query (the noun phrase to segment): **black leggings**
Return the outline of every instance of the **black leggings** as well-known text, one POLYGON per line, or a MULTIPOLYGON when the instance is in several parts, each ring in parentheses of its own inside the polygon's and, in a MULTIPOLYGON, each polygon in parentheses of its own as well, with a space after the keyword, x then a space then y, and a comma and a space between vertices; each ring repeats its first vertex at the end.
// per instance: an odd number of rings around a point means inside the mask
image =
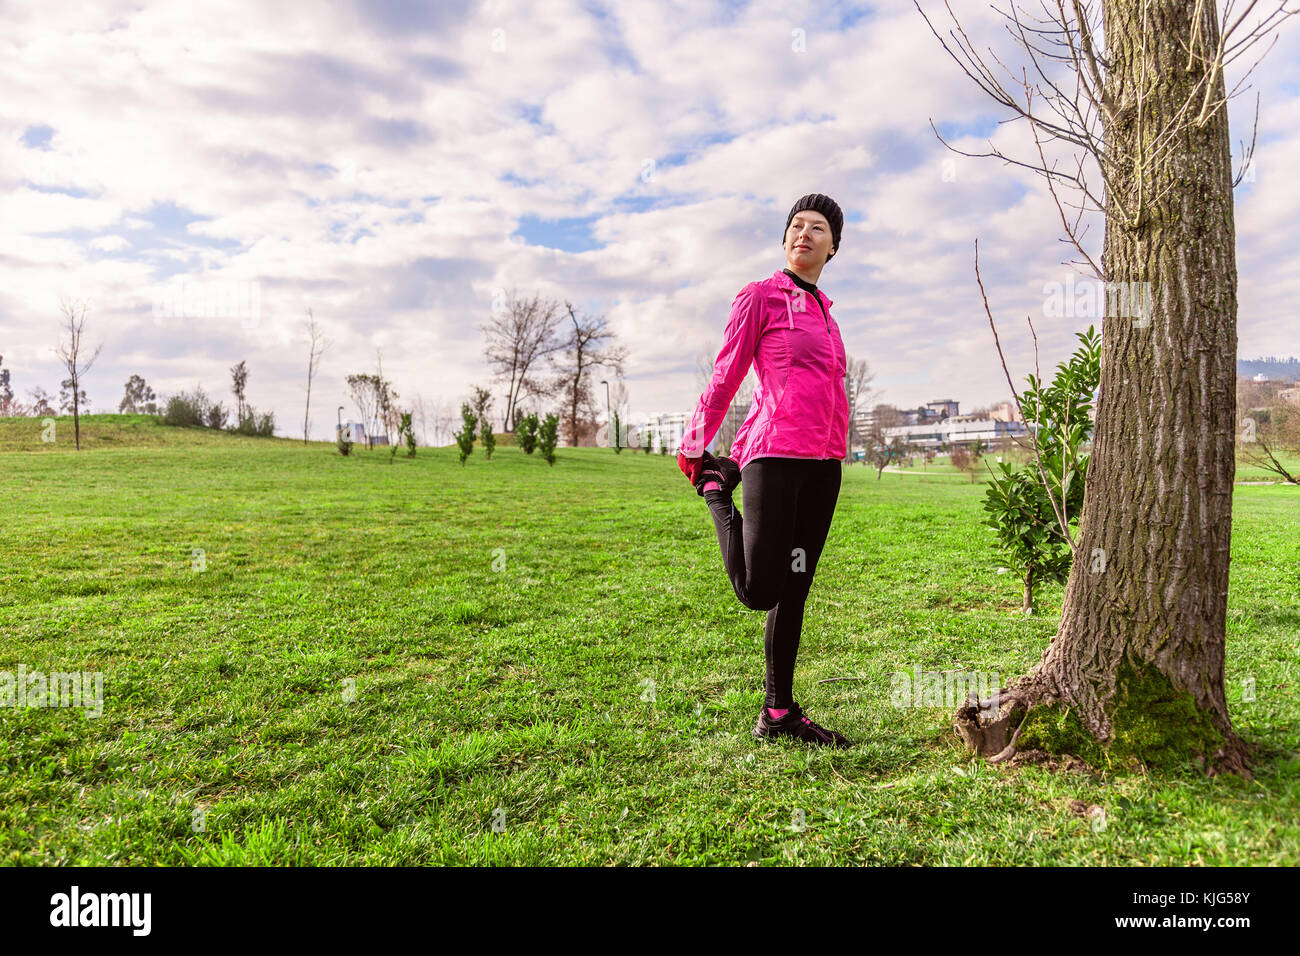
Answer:
POLYGON ((718 489, 703 494, 712 514, 724 563, 737 598, 748 608, 767 611, 765 634, 766 678, 766 707, 789 708, 793 703, 793 675, 806 600, 818 560, 828 534, 841 483, 841 462, 837 459, 803 459, 766 457, 752 460, 742 470, 743 520, 728 494, 718 489))

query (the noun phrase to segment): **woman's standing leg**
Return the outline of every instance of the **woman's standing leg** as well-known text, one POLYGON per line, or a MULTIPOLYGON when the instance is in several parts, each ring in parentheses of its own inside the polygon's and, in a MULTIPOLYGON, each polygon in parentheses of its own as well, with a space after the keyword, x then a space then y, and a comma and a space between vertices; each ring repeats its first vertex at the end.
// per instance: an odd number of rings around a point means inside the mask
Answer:
POLYGON ((768 612, 765 629, 766 682, 765 706, 780 711, 793 707, 793 675, 801 634, 805 606, 816 567, 828 535, 841 483, 841 463, 837 460, 806 461, 799 481, 795 483, 794 494, 790 507, 794 514, 794 527, 787 558, 789 566, 778 603, 768 612))

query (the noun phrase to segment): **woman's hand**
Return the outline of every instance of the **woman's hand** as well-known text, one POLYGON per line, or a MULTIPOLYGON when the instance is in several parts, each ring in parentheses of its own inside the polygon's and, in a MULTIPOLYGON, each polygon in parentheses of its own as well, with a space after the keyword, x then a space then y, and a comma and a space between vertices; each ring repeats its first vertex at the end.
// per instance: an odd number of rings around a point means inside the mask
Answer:
POLYGON ((704 460, 703 456, 692 458, 686 456, 679 451, 677 455, 677 460, 679 467, 694 487, 697 481, 699 473, 703 465, 704 460))

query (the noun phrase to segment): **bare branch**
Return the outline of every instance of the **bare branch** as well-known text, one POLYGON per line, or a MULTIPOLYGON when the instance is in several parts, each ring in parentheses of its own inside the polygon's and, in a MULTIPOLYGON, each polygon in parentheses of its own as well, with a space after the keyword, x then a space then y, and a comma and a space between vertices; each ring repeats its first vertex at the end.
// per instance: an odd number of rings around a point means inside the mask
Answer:
MULTIPOLYGON (((1035 463, 1044 489, 1047 494, 1058 522, 1072 553, 1077 552, 1077 548, 1070 534, 1062 507, 1058 506, 1054 493, 1041 463, 1041 447, 1038 440, 1037 429, 1032 434, 1035 463)), ((1012 381, 989 305, 978 267, 978 239, 975 239, 975 271, 985 310, 989 320, 1002 366, 1022 421, 1027 422, 1019 396, 1012 381)), ((1041 379, 1038 367, 1038 351, 1036 334, 1030 321, 1030 328, 1034 338, 1035 364, 1035 380, 1041 388, 1041 379)), ((1041 425, 1041 421, 1036 419, 1036 424, 1041 425)))

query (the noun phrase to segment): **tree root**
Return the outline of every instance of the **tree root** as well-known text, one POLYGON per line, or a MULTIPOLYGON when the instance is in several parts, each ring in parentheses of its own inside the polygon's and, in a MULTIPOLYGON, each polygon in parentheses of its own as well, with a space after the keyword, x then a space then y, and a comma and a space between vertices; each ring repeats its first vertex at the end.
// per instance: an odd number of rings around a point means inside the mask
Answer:
POLYGON ((1023 727, 1023 720, 1020 725, 1016 727, 1008 744, 1003 750, 988 758, 988 762, 993 763, 1001 762, 1010 758, 1016 753, 1016 742, 1020 734, 1023 727))
MULTIPOLYGON (((971 753, 987 758, 989 763, 1010 763, 1017 756, 1019 739, 1030 714, 1040 707, 1049 707, 1064 703, 1049 681, 1031 672, 984 699, 972 694, 955 714, 953 727, 971 753)), ((1210 776, 1226 773, 1240 776, 1247 780, 1254 779, 1249 767, 1253 748, 1230 729, 1218 728, 1224 735, 1221 745, 1206 757, 1194 756, 1192 761, 1210 776)), ((1067 757, 1066 768, 1076 761, 1081 766, 1088 766, 1089 757, 1079 760, 1080 755, 1071 748, 1058 754, 1067 757)), ((1145 772, 1145 756, 1139 755, 1138 759, 1127 758, 1145 772)), ((1031 750, 1025 753, 1025 758, 1043 752, 1031 750)), ((1097 740, 1099 746, 1108 747, 1107 740, 1097 740)))
POLYGON ((1044 698, 1036 684, 1027 677, 982 700, 972 694, 954 716, 954 729, 963 740, 968 750, 976 754, 988 757, 991 763, 1008 761, 1016 752, 1016 743, 1028 713, 1044 698))

